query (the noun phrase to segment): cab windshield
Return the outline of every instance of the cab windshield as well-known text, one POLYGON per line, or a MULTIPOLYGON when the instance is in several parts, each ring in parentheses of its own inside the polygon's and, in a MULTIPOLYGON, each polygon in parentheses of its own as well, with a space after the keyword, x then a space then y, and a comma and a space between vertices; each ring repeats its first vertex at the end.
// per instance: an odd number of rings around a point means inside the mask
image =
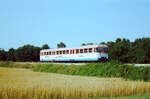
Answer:
POLYGON ((108 53, 108 48, 95 48, 95 52, 97 52, 102 53, 100 52, 108 53))

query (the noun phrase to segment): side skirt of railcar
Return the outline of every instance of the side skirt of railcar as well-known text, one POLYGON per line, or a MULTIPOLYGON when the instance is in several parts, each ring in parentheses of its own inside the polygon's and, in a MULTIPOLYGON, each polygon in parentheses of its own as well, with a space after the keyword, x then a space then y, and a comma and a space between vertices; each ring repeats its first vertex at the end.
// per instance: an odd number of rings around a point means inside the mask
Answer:
POLYGON ((52 62, 65 63, 91 63, 100 62, 104 62, 108 61, 108 59, 104 57, 96 59, 75 59, 77 60, 73 59, 69 59, 61 60, 63 59, 53 60, 39 60, 42 62, 50 62, 54 63, 52 62))

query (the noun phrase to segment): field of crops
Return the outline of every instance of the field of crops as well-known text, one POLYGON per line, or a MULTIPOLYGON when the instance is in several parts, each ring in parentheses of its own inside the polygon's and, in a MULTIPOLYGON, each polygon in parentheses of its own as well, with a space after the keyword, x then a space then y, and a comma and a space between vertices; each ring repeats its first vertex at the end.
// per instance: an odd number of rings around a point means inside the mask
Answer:
POLYGON ((145 93, 150 92, 150 83, 148 82, 134 81, 125 81, 124 79, 118 78, 102 78, 90 77, 72 76, 59 74, 47 73, 34 72, 28 69, 24 69, 6 68, 0 68, 0 99, 82 99, 92 98, 103 97, 114 97, 132 95, 145 93))

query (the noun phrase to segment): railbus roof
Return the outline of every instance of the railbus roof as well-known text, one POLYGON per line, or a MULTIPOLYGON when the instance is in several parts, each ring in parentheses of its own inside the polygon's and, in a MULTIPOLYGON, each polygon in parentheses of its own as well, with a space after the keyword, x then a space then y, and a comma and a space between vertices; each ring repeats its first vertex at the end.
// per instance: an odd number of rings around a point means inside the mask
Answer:
POLYGON ((66 48, 62 48, 50 49, 44 49, 39 51, 50 51, 63 50, 76 49, 80 48, 78 49, 83 48, 98 47, 109 47, 106 45, 101 44, 99 45, 90 45, 77 47, 66 48))

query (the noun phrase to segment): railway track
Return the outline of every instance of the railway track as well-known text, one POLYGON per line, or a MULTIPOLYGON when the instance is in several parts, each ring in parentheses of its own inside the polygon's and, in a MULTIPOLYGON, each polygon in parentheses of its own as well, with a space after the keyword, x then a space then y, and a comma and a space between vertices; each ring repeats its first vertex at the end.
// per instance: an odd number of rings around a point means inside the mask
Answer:
POLYGON ((84 65, 88 63, 61 63, 49 62, 15 62, 18 64, 53 64, 66 65, 84 65))
MULTIPOLYGON (((90 63, 95 63, 93 62, 77 62, 73 63, 75 62, 66 63, 62 62, 58 63, 54 62, 17 62, 15 63, 22 64, 53 64, 66 65, 84 65, 90 63)), ((127 65, 133 65, 138 67, 143 66, 150 66, 150 64, 131 64, 127 63, 127 65)))
POLYGON ((137 67, 144 66, 150 66, 150 64, 126 64, 129 65, 133 65, 137 67))

